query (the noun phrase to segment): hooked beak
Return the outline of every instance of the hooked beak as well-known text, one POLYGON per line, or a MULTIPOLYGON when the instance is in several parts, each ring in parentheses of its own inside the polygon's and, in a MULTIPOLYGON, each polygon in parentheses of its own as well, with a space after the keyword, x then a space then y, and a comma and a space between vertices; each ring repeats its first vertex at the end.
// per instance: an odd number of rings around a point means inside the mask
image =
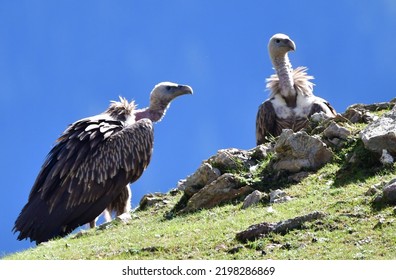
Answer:
POLYGON ((186 94, 193 94, 193 90, 190 86, 186 85, 178 85, 174 92, 176 96, 178 96, 186 94))
POLYGON ((293 51, 297 50, 296 49, 296 46, 294 42, 292 40, 288 39, 286 41, 286 45, 293 51))

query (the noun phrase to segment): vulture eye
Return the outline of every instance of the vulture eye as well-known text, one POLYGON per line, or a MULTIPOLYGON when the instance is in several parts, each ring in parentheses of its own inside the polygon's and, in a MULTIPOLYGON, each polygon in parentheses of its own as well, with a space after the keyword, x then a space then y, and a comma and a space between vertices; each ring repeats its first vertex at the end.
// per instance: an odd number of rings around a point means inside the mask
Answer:
POLYGON ((280 39, 276 39, 276 43, 280 43, 281 40, 280 39))
POLYGON ((171 90, 172 87, 170 86, 166 86, 166 90, 169 90, 167 91, 171 90))

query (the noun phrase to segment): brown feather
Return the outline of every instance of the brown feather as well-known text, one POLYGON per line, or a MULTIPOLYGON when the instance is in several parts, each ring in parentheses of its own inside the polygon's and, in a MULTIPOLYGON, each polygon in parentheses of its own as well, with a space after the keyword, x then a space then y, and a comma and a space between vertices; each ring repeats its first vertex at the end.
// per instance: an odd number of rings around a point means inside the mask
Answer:
POLYGON ((271 77, 267 79, 267 87, 271 92, 269 97, 259 108, 256 120, 256 144, 258 145, 267 142, 269 136, 275 137, 281 134, 282 130, 287 128, 295 131, 299 131, 307 126, 309 117, 313 114, 319 112, 325 112, 330 117, 336 117, 336 110, 325 100, 313 94, 313 88, 314 84, 310 81, 314 78, 306 73, 307 67, 299 67, 293 70, 292 75, 296 92, 296 96, 287 98, 281 95, 281 90, 279 78, 276 74, 271 75, 271 77), (313 100, 310 110, 304 115, 297 115, 293 114, 286 118, 279 117, 272 103, 276 97, 282 97, 287 107, 296 108, 297 104, 297 98, 309 98, 313 100))
POLYGON ((27 205, 23 209, 16 222, 14 230, 20 231, 18 239, 29 238, 38 242, 45 241, 55 236, 64 236, 77 227, 93 220, 120 194, 127 184, 138 179, 146 168, 150 161, 153 145, 153 129, 152 122, 146 118, 127 126, 121 121, 117 121, 103 117, 98 119, 84 119, 73 124, 65 131, 49 154, 32 188, 27 205), (105 138, 103 132, 108 133, 112 131, 111 135, 105 138), (100 129, 106 127, 106 131, 100 129))
POLYGON ((135 104, 121 97, 119 102, 113 101, 103 114, 79 120, 68 127, 58 139, 56 144, 49 153, 32 188, 27 203, 23 208, 14 225, 14 232, 20 232, 17 238, 21 240, 27 238, 38 243, 49 240, 54 237, 63 237, 79 226, 93 221, 108 207, 127 205, 129 198, 123 195, 129 188, 128 184, 137 180, 142 174, 150 162, 153 146, 153 122, 158 121, 163 117, 171 101, 178 96, 192 93, 191 87, 168 82, 156 84, 150 96, 150 106, 144 109, 135 110, 135 104))

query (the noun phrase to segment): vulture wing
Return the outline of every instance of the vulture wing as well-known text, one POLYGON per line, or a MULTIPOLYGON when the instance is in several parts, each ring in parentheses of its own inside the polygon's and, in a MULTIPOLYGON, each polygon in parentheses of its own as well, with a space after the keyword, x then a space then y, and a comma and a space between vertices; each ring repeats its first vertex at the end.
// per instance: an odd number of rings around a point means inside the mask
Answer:
POLYGON ((74 123, 64 132, 48 155, 36 180, 29 196, 28 202, 22 210, 15 223, 14 232, 19 231, 18 240, 29 238, 37 243, 43 242, 57 236, 62 237, 70 233, 76 228, 93 220, 117 197, 127 184, 138 179, 148 165, 151 157, 153 145, 153 129, 152 122, 146 118, 126 126, 123 121, 114 120, 105 115, 80 120, 74 123))
POLYGON ((270 100, 266 100, 268 101, 263 102, 259 107, 256 119, 256 144, 258 145, 262 144, 266 142, 266 137, 270 135, 275 135, 276 125, 276 114, 273 106, 270 100))

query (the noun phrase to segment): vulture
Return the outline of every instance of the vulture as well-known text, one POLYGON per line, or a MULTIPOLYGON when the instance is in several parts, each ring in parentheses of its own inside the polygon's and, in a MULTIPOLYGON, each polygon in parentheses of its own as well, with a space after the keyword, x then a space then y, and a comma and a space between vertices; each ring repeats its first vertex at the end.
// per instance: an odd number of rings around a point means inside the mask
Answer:
POLYGON ((327 101, 313 94, 313 88, 314 84, 311 81, 314 76, 307 75, 307 67, 299 67, 293 69, 288 57, 288 52, 296 50, 296 45, 287 35, 278 33, 271 37, 268 44, 269 55, 276 73, 272 75, 266 80, 267 84, 266 86, 270 93, 269 98, 260 105, 257 113, 256 122, 256 140, 257 146, 268 141, 268 137, 275 137, 281 134, 283 129, 291 129, 294 131, 299 131, 307 126, 309 117, 315 113, 323 113, 326 117, 331 118, 336 117, 336 111, 327 101))
POLYGON ((130 195, 129 184, 137 180, 149 164, 153 148, 153 122, 159 122, 165 114, 172 100, 181 95, 192 94, 193 90, 190 86, 177 84, 169 82, 163 82, 156 85, 151 92, 149 107, 142 109, 137 109, 134 102, 129 102, 124 98, 120 97, 120 101, 112 101, 106 111, 101 114, 79 120, 68 126, 58 139, 48 154, 29 194, 28 201, 21 211, 15 222, 13 233, 19 232, 18 240, 29 239, 37 244, 47 241, 56 237, 64 237, 80 226, 89 223, 95 223, 95 219, 106 209, 110 211, 120 209, 125 212, 130 206, 130 195))

